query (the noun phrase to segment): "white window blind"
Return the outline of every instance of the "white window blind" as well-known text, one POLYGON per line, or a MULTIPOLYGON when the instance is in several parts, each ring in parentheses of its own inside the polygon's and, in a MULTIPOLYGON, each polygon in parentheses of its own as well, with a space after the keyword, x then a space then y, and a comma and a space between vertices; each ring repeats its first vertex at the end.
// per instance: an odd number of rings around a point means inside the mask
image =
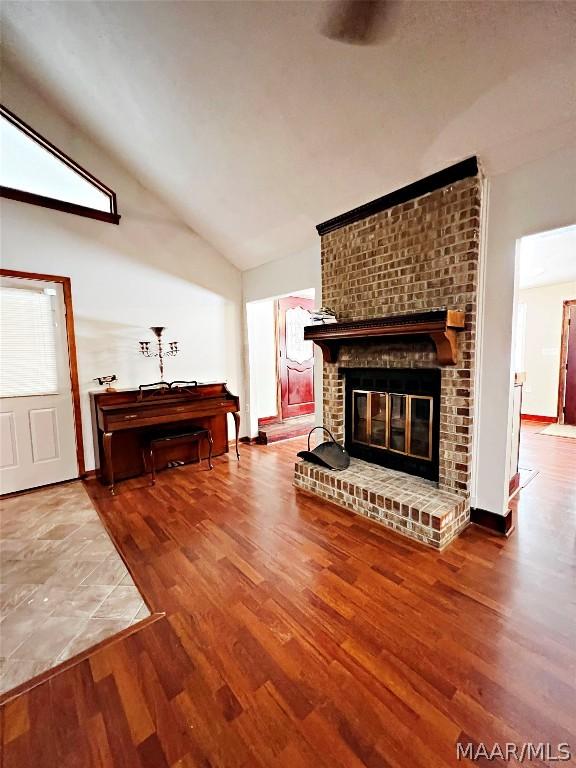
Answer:
POLYGON ((35 289, 0 287, 0 397, 12 397, 51 394, 56 394, 58 387, 55 324, 50 295, 35 289))

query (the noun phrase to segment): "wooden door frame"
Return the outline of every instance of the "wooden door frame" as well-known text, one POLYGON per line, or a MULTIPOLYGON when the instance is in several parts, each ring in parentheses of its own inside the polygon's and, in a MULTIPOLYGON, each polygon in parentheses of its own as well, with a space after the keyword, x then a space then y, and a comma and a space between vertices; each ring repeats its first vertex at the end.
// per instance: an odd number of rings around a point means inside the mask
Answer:
POLYGON ((64 299, 66 330, 73 409, 76 445, 76 452, 79 477, 83 477, 85 473, 85 468, 81 411, 77 361, 71 286, 71 281, 69 277, 4 269, 0 269, 0 277, 4 277, 47 282, 57 283, 62 285, 64 299))
POLYGON ((276 414, 263 417, 258 417, 258 428, 268 426, 273 424, 282 423, 280 392, 279 348, 279 330, 278 315, 279 309, 278 298, 270 299, 273 304, 274 340, 275 372, 276 394, 276 414))
POLYGON ((568 346, 568 336, 570 307, 576 304, 576 299, 563 301, 562 329, 561 334, 560 368, 559 373, 558 398, 557 409, 557 420, 559 424, 564 424, 564 406, 566 379, 566 370, 568 346))
POLYGON ((284 297, 278 297, 274 299, 274 312, 275 334, 275 357, 276 379, 276 396, 277 418, 277 423, 283 423, 281 392, 281 371, 280 348, 280 298, 284 297))

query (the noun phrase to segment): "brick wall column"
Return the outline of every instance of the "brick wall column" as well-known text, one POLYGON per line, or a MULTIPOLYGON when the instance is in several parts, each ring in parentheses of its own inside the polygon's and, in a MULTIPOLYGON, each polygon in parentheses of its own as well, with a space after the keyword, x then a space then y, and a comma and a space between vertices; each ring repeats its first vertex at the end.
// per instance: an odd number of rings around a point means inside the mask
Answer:
MULTIPOLYGON (((388 209, 365 219, 329 232, 322 236, 321 251, 322 275, 322 304, 334 310, 339 320, 359 320, 394 314, 423 311, 444 306, 465 311, 465 331, 459 334, 458 365, 442 367, 441 390, 439 486, 467 496, 470 492, 474 392, 473 388, 476 333, 477 287, 480 215, 480 180, 476 177, 463 180, 412 201, 388 209)), ((339 442, 344 440, 344 377, 337 370, 348 367, 431 367, 438 365, 433 345, 425 341, 411 343, 393 341, 371 345, 343 345, 336 364, 324 364, 323 383, 324 422, 339 442)))

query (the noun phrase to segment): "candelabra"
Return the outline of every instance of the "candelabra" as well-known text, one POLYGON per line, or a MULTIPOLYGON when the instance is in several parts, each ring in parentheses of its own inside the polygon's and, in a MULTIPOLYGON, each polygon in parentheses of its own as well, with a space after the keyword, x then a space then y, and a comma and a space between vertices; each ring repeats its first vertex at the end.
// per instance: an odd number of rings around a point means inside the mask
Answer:
POLYGON ((157 351, 151 351, 150 346, 151 342, 147 341, 140 341, 140 351, 145 357, 158 358, 159 362, 160 376, 162 382, 164 379, 164 368, 163 361, 165 357, 175 356, 179 352, 178 345, 179 342, 175 341, 168 342, 169 347, 167 350, 163 348, 162 341, 162 334, 165 329, 164 327, 152 327, 150 328, 157 337, 157 351))

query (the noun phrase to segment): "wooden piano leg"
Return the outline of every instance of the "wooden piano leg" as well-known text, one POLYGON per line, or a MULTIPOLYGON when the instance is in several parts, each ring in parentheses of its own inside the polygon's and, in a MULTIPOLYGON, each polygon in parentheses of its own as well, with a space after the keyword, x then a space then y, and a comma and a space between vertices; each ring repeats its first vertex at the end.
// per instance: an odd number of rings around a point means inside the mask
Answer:
POLYGON ((210 471, 211 470, 213 469, 212 457, 213 445, 213 440, 211 430, 207 430, 207 438, 209 446, 208 461, 210 471))
POLYGON ((235 445, 236 455, 238 460, 240 459, 239 448, 239 436, 240 416, 238 412, 233 412, 232 414, 234 419, 235 425, 235 433, 236 431, 235 440, 235 445))
POLYGON ((112 457, 112 432, 103 432, 103 447, 108 471, 109 483, 109 489, 112 495, 114 495, 114 473, 112 457))
POLYGON ((150 484, 155 486, 156 481, 155 460, 154 453, 154 449, 152 444, 150 444, 149 451, 149 456, 151 471, 151 480, 150 484))

